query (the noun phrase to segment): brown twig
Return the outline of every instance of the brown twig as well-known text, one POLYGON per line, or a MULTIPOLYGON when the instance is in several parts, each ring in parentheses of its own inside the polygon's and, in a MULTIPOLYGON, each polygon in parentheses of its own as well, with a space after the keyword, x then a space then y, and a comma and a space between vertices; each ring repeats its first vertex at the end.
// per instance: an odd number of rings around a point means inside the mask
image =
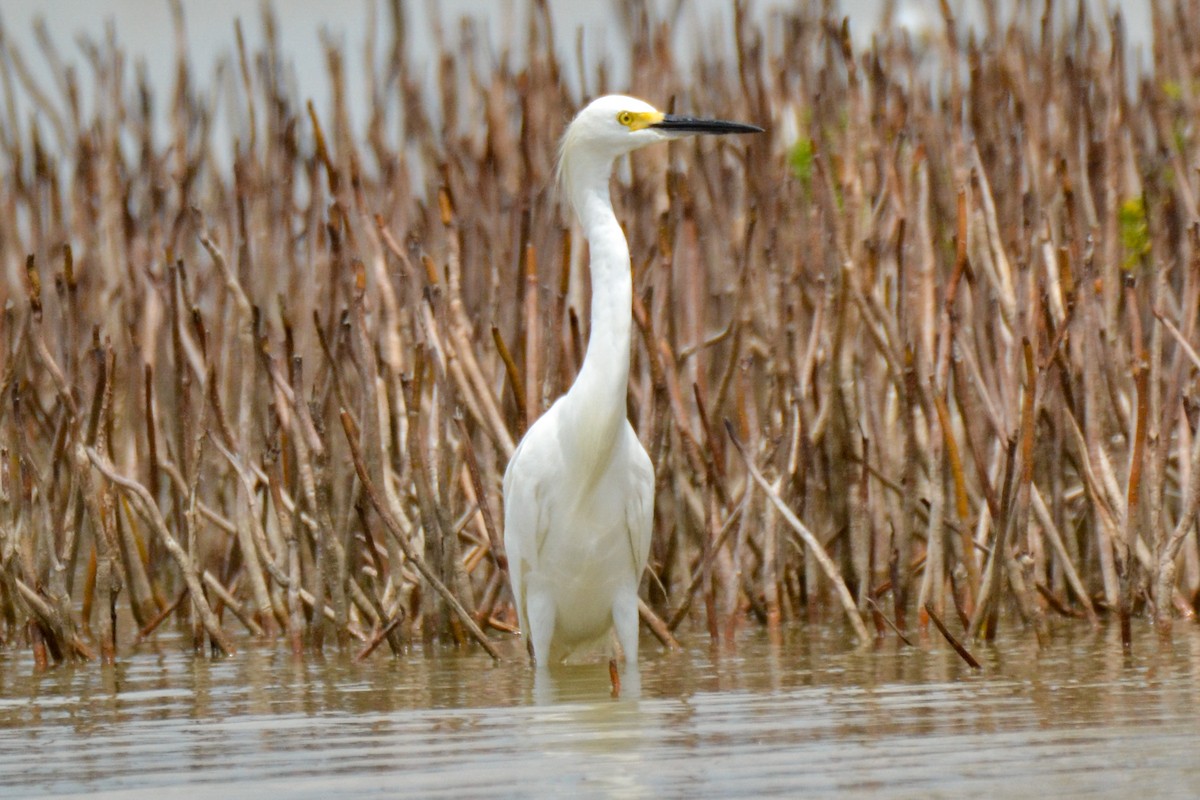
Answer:
POLYGON ((971 654, 950 632, 932 608, 927 605, 924 609, 938 630, 963 660, 971 667, 975 669, 981 669, 981 665, 971 654))

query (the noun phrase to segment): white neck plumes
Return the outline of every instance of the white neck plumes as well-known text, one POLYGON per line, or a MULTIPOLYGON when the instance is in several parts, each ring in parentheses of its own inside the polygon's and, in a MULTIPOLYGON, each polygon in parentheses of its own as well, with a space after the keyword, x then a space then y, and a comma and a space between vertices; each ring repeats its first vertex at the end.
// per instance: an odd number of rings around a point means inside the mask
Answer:
POLYGON ((584 453, 603 459, 626 417, 626 397, 630 356, 632 287, 628 245, 609 200, 609 182, 613 159, 564 154, 561 170, 562 183, 577 214, 589 245, 592 294, 590 334, 586 354, 580 371, 565 400, 578 416, 572 418, 588 421, 580 427, 578 445, 584 453))

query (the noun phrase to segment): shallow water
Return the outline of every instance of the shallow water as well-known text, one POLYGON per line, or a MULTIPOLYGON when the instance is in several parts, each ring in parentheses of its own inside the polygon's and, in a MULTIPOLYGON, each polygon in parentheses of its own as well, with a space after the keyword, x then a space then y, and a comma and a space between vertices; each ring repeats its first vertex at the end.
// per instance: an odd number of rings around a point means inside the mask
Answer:
POLYGON ((836 794, 905 797, 1030 796, 1194 797, 1200 794, 1200 629, 1179 625, 1173 646, 1162 648, 1151 633, 1142 634, 1131 657, 1123 657, 1112 629, 1094 633, 1082 626, 1058 629, 1053 644, 1040 653, 1025 635, 974 648, 984 668, 976 674, 938 641, 920 650, 888 644, 858 652, 841 633, 822 628, 797 628, 774 646, 758 631, 748 631, 731 647, 715 650, 698 634, 684 653, 666 654, 644 641, 640 696, 611 699, 606 665, 568 667, 537 686, 514 641, 506 644, 510 659, 496 666, 479 654, 418 650, 398 660, 380 654, 361 664, 339 654, 297 661, 275 645, 246 646, 235 658, 213 661, 191 656, 177 638, 123 658, 117 666, 77 665, 36 673, 26 652, 0 652, 0 796, 179 797, 205 792, 214 797, 373 795, 445 796, 702 797, 836 794))

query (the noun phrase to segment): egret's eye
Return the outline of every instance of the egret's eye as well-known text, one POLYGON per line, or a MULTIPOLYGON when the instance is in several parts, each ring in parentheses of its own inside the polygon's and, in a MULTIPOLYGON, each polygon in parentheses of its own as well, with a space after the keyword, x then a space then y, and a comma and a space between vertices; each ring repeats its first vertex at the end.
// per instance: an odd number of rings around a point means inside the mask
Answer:
POLYGON ((631 126, 634 120, 634 115, 628 111, 623 111, 617 114, 617 121, 621 124, 627 127, 631 126))

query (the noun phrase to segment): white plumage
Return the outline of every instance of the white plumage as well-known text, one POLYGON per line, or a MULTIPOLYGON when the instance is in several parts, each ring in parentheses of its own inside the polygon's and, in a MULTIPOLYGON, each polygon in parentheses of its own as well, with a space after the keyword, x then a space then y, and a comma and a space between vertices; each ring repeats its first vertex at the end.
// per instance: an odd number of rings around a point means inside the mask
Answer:
POLYGON ((539 667, 560 661, 573 651, 601 639, 613 627, 628 664, 636 666, 638 638, 638 586, 649 554, 653 516, 654 468, 625 414, 631 339, 632 282, 628 246, 610 202, 609 181, 614 159, 635 149, 681 135, 758 131, 753 126, 664 115, 642 100, 615 95, 598 98, 582 110, 567 128, 561 148, 558 176, 589 243, 592 290, 591 329, 585 358, 574 384, 527 431, 510 460, 504 478, 505 540, 512 590, 523 635, 527 636, 539 667))

